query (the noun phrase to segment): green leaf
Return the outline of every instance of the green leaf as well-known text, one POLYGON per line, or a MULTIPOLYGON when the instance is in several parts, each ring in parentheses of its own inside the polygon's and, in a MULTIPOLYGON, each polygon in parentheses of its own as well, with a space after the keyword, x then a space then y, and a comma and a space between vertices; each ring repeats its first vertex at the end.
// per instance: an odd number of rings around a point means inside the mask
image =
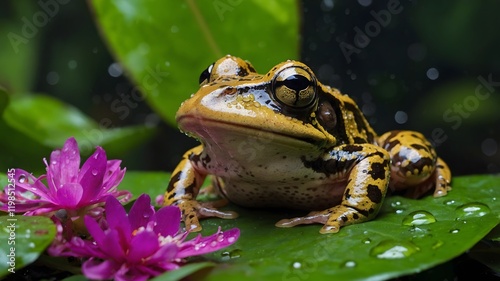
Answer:
POLYGON ((75 108, 49 96, 39 95, 27 95, 12 99, 3 114, 4 121, 0 122, 0 127, 6 132, 5 137, 1 141, 8 149, 1 152, 6 154, 4 159, 12 159, 11 165, 19 167, 22 161, 16 161, 27 157, 31 160, 35 160, 37 164, 42 163, 42 157, 48 157, 52 149, 62 147, 67 138, 73 136, 77 139, 80 151, 84 156, 92 153, 97 145, 103 146, 109 157, 116 157, 128 151, 133 147, 149 138, 154 133, 153 129, 140 126, 121 128, 111 128, 112 124, 108 124, 104 127, 88 117, 75 108))
POLYGON ((172 125, 175 124, 174 116, 181 102, 198 88, 198 77, 205 68, 219 58, 229 53, 251 61, 256 68, 262 72, 266 72, 274 65, 284 60, 297 58, 299 45, 298 34, 298 5, 296 1, 290 0, 206 1, 121 1, 102 1, 94 0, 90 2, 95 11, 96 19, 108 44, 118 59, 125 67, 153 109, 172 125))
POLYGON ((301 226, 287 229, 274 227, 274 223, 281 219, 295 216, 299 213, 271 210, 247 209, 229 205, 227 209, 239 211, 240 217, 234 220, 208 219, 202 222, 206 235, 215 232, 218 226, 226 229, 237 227, 242 231, 239 241, 225 251, 220 251, 206 256, 209 260, 226 263, 215 267, 203 280, 324 280, 330 275, 339 280, 380 280, 420 272, 452 259, 468 250, 500 222, 500 199, 500 177, 492 176, 470 176, 453 178, 453 189, 447 196, 439 198, 428 197, 418 200, 407 199, 398 196, 386 198, 383 208, 375 220, 342 228, 339 233, 324 235, 318 233, 320 225, 301 226), (403 225, 403 219, 414 211, 427 211, 437 220, 433 223, 411 226, 403 225), (466 217, 462 205, 471 204, 483 204, 487 206, 485 213, 473 213, 466 217), (405 255, 404 248, 409 249, 408 256, 400 258, 379 258, 382 257, 396 257, 400 254, 405 255), (392 251, 382 253, 391 247, 392 251))
POLYGON ((185 265, 180 268, 176 270, 170 271, 166 273, 151 279, 151 281, 171 281, 180 280, 183 278, 193 274, 199 270, 214 266, 214 263, 208 262, 201 262, 199 263, 194 263, 185 265))
POLYGON ((14 266, 14 272, 35 261, 45 249, 51 243, 55 236, 56 230, 55 226, 49 218, 36 216, 0 216, 0 240, 2 244, 0 248, 0 277, 10 274, 11 271, 7 271, 14 266))
POLYGON ((160 172, 149 172, 131 171, 127 171, 124 178, 118 187, 118 189, 123 190, 127 190, 132 193, 133 197, 132 199, 136 199, 140 195, 144 193, 149 194, 152 200, 154 200, 156 196, 165 193, 170 177, 170 173, 160 172))
POLYGON ((498 273, 500 273, 500 225, 497 225, 488 235, 471 249, 468 253, 471 257, 484 264, 492 269, 498 273))

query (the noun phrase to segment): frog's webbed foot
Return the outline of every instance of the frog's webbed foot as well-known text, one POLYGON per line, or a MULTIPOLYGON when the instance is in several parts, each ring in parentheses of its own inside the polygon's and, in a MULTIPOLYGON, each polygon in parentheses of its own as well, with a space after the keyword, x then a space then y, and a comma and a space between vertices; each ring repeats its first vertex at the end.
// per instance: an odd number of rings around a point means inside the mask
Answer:
POLYGON ((239 215, 235 212, 231 211, 221 211, 212 206, 215 204, 211 202, 204 202, 202 203, 195 200, 180 200, 175 203, 181 210, 183 220, 188 231, 196 232, 201 230, 202 228, 198 220, 202 218, 212 217, 216 217, 224 219, 234 219, 239 215))
POLYGON ((360 221, 367 220, 368 218, 360 214, 359 211, 353 208, 341 205, 339 205, 323 211, 310 212, 307 216, 288 219, 283 219, 274 224, 278 227, 291 227, 303 224, 314 224, 312 223, 324 224, 320 231, 321 234, 331 233, 335 233, 339 232, 340 228, 346 224, 346 222, 355 221, 360 221))

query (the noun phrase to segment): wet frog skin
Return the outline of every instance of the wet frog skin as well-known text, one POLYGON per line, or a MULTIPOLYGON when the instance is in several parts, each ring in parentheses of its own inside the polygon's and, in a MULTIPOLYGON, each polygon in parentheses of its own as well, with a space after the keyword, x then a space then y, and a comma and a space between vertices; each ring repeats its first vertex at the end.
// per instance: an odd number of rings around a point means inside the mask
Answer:
POLYGON ((416 198, 434 188, 434 196, 444 196, 450 189, 451 173, 445 162, 438 157, 434 149, 421 133, 410 131, 391 131, 378 136, 370 126, 354 101, 334 88, 321 84, 308 66, 296 61, 287 61, 277 65, 264 75, 258 74, 250 63, 234 56, 227 56, 220 59, 203 72, 200 78, 200 89, 180 106, 176 118, 181 130, 199 140, 202 144, 186 152, 173 173, 164 198, 165 205, 176 205, 180 207, 187 228, 192 231, 202 230, 198 219, 206 217, 235 218, 237 214, 230 211, 219 211, 213 202, 199 202, 195 199, 206 176, 212 176, 212 186, 221 196, 238 205, 249 207, 291 208, 311 211, 307 216, 281 220, 275 224, 279 227, 291 227, 296 225, 317 223, 323 224, 320 233, 336 233, 343 226, 373 219, 380 208, 387 191, 404 192, 409 196, 416 198))

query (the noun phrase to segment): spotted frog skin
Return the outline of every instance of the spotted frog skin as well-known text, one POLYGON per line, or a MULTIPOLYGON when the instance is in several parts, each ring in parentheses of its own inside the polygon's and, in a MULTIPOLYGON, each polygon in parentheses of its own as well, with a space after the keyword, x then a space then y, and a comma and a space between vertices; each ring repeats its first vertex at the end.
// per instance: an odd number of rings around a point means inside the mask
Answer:
POLYGON ((200 78, 200 89, 180 106, 176 118, 181 130, 199 140, 202 144, 186 152, 173 173, 164 198, 165 205, 176 205, 180 207, 187 228, 193 231, 202 230, 198 219, 206 217, 235 218, 237 214, 230 211, 220 211, 214 202, 199 202, 195 199, 206 176, 212 176, 212 187, 224 198, 238 205, 249 207, 293 208, 310 211, 306 216, 280 220, 275 224, 279 227, 291 227, 296 225, 317 223, 322 224, 321 233, 336 233, 343 226, 373 219, 379 210, 388 190, 392 192, 404 192, 411 197, 419 197, 433 188, 435 197, 446 195, 450 189, 451 173, 444 161, 437 157, 435 150, 421 133, 410 131, 391 131, 379 136, 372 129, 354 101, 334 88, 321 84, 307 65, 296 61, 287 61, 277 65, 264 75, 258 74, 249 62, 233 56, 227 56, 220 59, 203 72, 200 78))

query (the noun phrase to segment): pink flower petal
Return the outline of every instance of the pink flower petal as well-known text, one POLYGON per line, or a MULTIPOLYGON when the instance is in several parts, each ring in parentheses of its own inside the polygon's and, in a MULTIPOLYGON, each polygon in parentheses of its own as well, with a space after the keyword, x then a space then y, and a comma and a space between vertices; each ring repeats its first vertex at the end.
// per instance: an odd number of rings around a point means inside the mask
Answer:
POLYGON ((145 194, 141 194, 134 203, 129 212, 129 217, 131 228, 134 230, 140 227, 146 227, 147 223, 151 220, 154 215, 154 208, 150 205, 151 201, 149 195, 145 194))
POLYGON ((132 229, 126 212, 124 208, 117 199, 111 196, 108 196, 106 202, 105 208, 106 220, 108 223, 110 229, 118 229, 120 233, 120 236, 124 236, 121 238, 129 244, 131 236, 132 229))
POLYGON ((70 183, 77 182, 78 178, 80 163, 80 156, 78 146, 76 140, 72 137, 67 139, 63 147, 59 156, 60 166, 60 183, 70 183))
POLYGON ((167 206, 162 208, 154 215, 154 219, 157 223, 154 228, 155 232, 160 234, 163 236, 172 236, 176 235, 179 231, 181 218, 181 212, 179 208, 175 206, 167 206))
POLYGON ((111 260, 106 260, 102 261, 92 258, 82 264, 82 271, 86 277, 90 279, 103 280, 113 279, 115 273, 121 264, 119 264, 111 260))
POLYGON ((82 186, 84 190, 84 194, 82 198, 83 201, 87 202, 97 198, 102 188, 102 183, 106 169, 107 161, 106 153, 101 147, 97 147, 95 153, 87 159, 87 161, 83 165, 79 177, 79 181, 82 186))
POLYGON ((205 237, 198 236, 192 240, 183 243, 179 252, 177 256, 179 258, 184 258, 190 256, 200 255, 211 252, 215 251, 228 246, 234 243, 239 238, 240 232, 238 228, 234 228, 223 232, 219 231, 211 236, 205 237))
POLYGON ((146 259, 148 257, 152 255, 158 250, 159 246, 158 236, 154 232, 150 231, 141 231, 131 239, 129 250, 127 257, 128 262, 133 264, 137 264, 141 263, 142 259, 146 259))
POLYGON ((79 206, 78 205, 81 199, 83 194, 83 190, 82 186, 78 183, 64 183, 60 189, 58 189, 56 195, 57 197, 55 201, 60 203, 61 204, 61 208, 72 209, 76 209, 74 208, 79 206))

